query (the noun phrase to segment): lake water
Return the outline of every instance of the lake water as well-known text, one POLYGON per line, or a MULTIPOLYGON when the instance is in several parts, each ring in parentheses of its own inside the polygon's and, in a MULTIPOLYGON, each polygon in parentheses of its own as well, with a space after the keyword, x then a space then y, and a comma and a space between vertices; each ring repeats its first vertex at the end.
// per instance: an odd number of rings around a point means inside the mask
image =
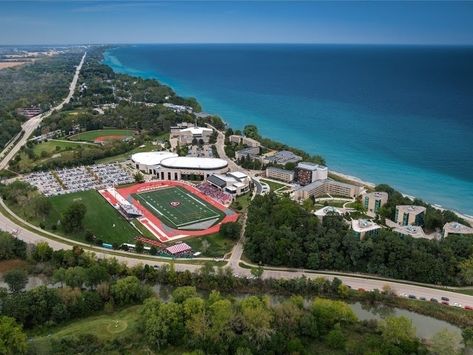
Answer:
POLYGON ((305 150, 325 157, 330 168, 377 183, 387 183, 406 193, 446 207, 473 214, 473 51, 473 47, 359 46, 301 45, 136 45, 117 47, 107 52, 103 61, 116 71, 148 78, 155 78, 173 87, 179 95, 196 97, 203 106, 204 111, 221 115, 233 128, 241 128, 246 124, 256 124, 264 135, 305 150))

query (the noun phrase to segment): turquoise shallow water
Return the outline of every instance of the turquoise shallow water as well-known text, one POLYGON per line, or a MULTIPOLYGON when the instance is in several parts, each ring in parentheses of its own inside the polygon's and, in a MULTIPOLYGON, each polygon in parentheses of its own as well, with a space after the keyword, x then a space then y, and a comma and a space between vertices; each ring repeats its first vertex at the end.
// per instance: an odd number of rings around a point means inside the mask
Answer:
POLYGON ((257 124, 264 135, 325 157, 330 168, 377 183, 386 182, 406 193, 446 207, 473 214, 473 141, 471 137, 473 128, 473 48, 436 47, 303 46, 284 45, 139 45, 118 47, 107 52, 104 62, 117 71, 149 78, 155 78, 173 87, 178 94, 185 96, 195 96, 203 106, 205 111, 218 114, 234 127, 240 128, 249 123, 257 124))

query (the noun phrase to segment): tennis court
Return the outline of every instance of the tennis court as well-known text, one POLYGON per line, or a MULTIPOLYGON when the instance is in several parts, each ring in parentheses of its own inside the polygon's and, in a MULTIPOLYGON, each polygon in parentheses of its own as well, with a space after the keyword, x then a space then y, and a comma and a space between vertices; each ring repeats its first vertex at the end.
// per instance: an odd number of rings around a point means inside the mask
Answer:
POLYGON ((160 220, 171 227, 178 229, 184 229, 203 222, 213 220, 216 222, 222 219, 225 215, 223 212, 193 194, 185 189, 180 187, 173 186, 160 188, 152 191, 133 194, 132 197, 138 201, 145 208, 160 220))

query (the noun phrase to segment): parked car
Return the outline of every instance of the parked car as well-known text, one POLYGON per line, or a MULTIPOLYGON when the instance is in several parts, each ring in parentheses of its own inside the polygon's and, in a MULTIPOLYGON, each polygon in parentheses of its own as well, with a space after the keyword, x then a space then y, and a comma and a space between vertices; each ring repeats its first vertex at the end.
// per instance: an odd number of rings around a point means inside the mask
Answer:
POLYGON ((473 310, 473 307, 469 306, 465 306, 464 309, 467 310, 473 310))
POLYGON ((358 291, 361 292, 365 292, 367 291, 363 288, 358 288, 358 291))
POLYGON ((445 305, 449 305, 449 302, 445 301, 440 302, 445 305))
POLYGON ((441 297, 442 302, 443 301, 447 301, 448 303, 449 299, 448 297, 441 297))
POLYGON ((434 298, 431 298, 430 301, 436 303, 438 303, 438 300, 434 298))
POLYGON ((410 299, 416 299, 416 296, 411 294, 407 297, 410 299))
POLYGON ((456 303, 455 301, 454 306, 459 308, 463 308, 462 304, 458 303, 456 303))
POLYGON ((427 298, 423 297, 418 298, 423 301, 426 301, 426 299, 427 298))

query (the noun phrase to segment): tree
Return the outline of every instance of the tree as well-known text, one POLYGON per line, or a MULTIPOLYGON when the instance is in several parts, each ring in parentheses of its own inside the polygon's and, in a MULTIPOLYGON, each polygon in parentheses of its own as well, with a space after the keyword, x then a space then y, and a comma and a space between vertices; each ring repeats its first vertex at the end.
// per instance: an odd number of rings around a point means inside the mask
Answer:
POLYGON ((100 284, 101 283, 109 280, 109 275, 105 267, 96 264, 87 269, 86 273, 85 282, 87 286, 93 288, 100 284))
POLYGON ((79 230, 83 228, 83 221, 86 214, 87 210, 86 206, 82 203, 78 202, 73 202, 65 211, 62 216, 61 223, 63 227, 66 232, 71 232, 79 230))
POLYGON ((137 172, 134 174, 134 178, 135 182, 140 183, 144 182, 144 176, 141 172, 137 172))
POLYGON ((6 232, 0 231, 0 260, 6 260, 15 258, 19 257, 20 258, 26 258, 26 243, 14 237, 10 234, 6 232))
POLYGON ((0 316, 0 354, 22 354, 26 353, 27 349, 27 337, 20 326, 17 324, 13 318, 2 316, 0 316))
POLYGON ((138 240, 135 244, 135 251, 140 254, 143 253, 144 249, 144 245, 143 242, 138 240))
POLYGON ((459 334, 451 332, 445 329, 434 335, 431 339, 431 344, 430 349, 433 354, 440 355, 446 354, 453 355, 457 355, 461 353, 461 338, 459 334))
POLYGON ((329 332, 325 338, 325 341, 330 348, 335 349, 339 349, 341 350, 345 348, 346 340, 346 338, 341 329, 340 325, 336 324, 334 328, 329 332))
POLYGON ((9 288, 11 292, 15 293, 19 292, 24 289, 28 281, 28 275, 26 271, 22 269, 12 269, 14 270, 9 271, 5 274, 3 278, 6 283, 7 283, 9 288))
POLYGON ((50 200, 44 196, 40 195, 38 195, 31 200, 31 204, 35 215, 36 217, 41 216, 45 217, 49 215, 52 205, 50 200))
POLYGON ((173 300, 174 302, 179 303, 183 303, 186 299, 196 297, 197 295, 196 287, 194 286, 182 286, 184 287, 179 287, 174 290, 172 294, 173 300))
POLYGON ((473 346, 473 329, 472 327, 468 327, 464 329, 463 328, 462 335, 463 341, 466 347, 470 347, 473 346))
POLYGON ((459 263, 460 273, 461 276, 466 284, 470 285, 473 284, 473 256, 469 258, 464 260, 459 263))
POLYGON ((142 285, 139 280, 136 276, 129 276, 124 278, 117 281, 111 288, 111 293, 114 300, 116 304, 121 305, 131 304, 137 302, 141 301, 150 295, 150 291, 149 287, 142 285))
POLYGON ((349 324, 354 322, 357 320, 356 316, 350 307, 345 302, 326 299, 318 298, 313 301, 311 309, 313 315, 315 316, 320 333, 326 333, 333 328, 335 324, 339 323, 343 325, 344 324, 349 324))
POLYGON ((151 246, 150 249, 149 253, 151 254, 149 255, 157 255, 158 251, 157 247, 153 246, 151 246))
POLYGON ((402 317, 387 317, 383 322, 381 326, 382 334, 383 338, 386 342, 398 345, 402 344, 404 342, 411 342, 415 340, 415 329, 412 324, 412 321, 405 317, 401 316, 402 317))
POLYGON ((53 253, 53 249, 51 248, 47 242, 41 242, 37 244, 36 245, 34 251, 32 255, 34 260, 42 262, 47 261, 51 259, 53 253))
POLYGON ((260 265, 257 267, 251 268, 251 273, 254 277, 259 278, 261 278, 264 272, 264 268, 260 265))
POLYGON ((239 239, 241 230, 241 226, 239 223, 235 222, 230 222, 222 225, 220 229, 220 232, 224 237, 229 238, 235 240, 239 239))
POLYGON ((65 272, 65 282, 67 286, 74 288, 81 288, 84 283, 86 280, 86 272, 84 268, 79 266, 75 266, 77 267, 72 267, 67 269, 65 272))

